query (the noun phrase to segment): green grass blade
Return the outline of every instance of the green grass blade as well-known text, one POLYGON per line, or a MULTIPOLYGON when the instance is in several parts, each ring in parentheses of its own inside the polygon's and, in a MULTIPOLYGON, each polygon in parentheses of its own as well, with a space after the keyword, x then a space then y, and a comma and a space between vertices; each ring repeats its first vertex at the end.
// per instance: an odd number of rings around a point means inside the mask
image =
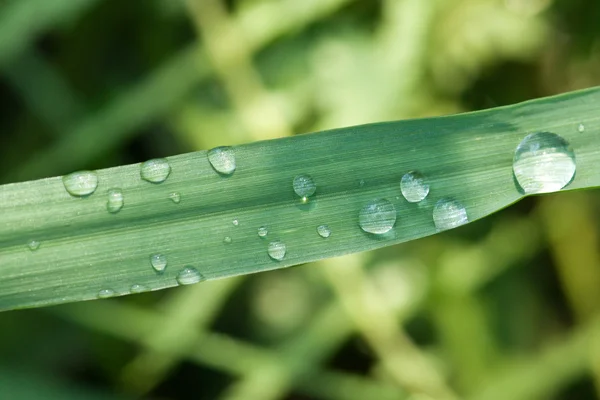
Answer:
POLYGON ((176 276, 186 265, 194 266, 207 280, 295 265, 314 260, 391 245, 436 233, 431 211, 438 200, 451 196, 465 206, 469 221, 480 219, 520 199, 524 195, 517 189, 511 166, 516 145, 530 132, 547 131, 563 136, 575 149, 577 168, 575 177, 565 190, 599 186, 597 139, 600 87, 485 111, 452 116, 373 124, 250 144, 235 147, 237 170, 226 178, 212 170, 205 151, 170 157, 171 174, 163 183, 155 184, 140 179, 140 164, 99 170, 97 190, 85 199, 69 196, 60 177, 0 186, 0 309, 13 309, 97 298, 100 290, 109 289, 118 295, 130 293, 133 284, 151 291, 177 285, 176 276), (398 218, 393 229, 385 235, 366 234, 358 226, 358 211, 368 202, 377 198, 388 198, 396 208, 398 218), (417 204, 407 202, 401 195, 399 183, 402 175, 416 169, 427 177, 432 188, 426 200, 417 204), (311 174, 318 192, 304 205, 292 189, 292 179, 299 174, 311 174), (111 215, 106 209, 108 191, 117 187, 124 192, 123 210, 111 215), (272 260, 266 252, 269 241, 282 240, 288 248, 283 261, 272 260), (151 268, 150 256, 159 253, 168 259, 167 269, 160 275, 151 268), (325 223, 333 230, 330 238, 320 238, 315 228, 325 223), (268 238, 258 237, 257 228, 267 226, 268 238), (169 197, 174 192, 180 193, 181 201, 175 204, 169 197), (27 247, 32 240, 40 243, 35 251, 27 247))

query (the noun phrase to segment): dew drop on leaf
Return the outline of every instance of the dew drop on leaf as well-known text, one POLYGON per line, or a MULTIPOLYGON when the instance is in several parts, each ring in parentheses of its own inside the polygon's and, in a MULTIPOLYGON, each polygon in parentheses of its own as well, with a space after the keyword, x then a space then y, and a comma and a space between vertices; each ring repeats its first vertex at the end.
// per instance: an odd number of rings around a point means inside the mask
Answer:
POLYGON ((405 174, 401 179, 400 185, 402 194, 407 201, 413 203, 419 202, 426 198, 429 192, 429 185, 426 181, 423 175, 417 171, 412 171, 405 174))
POLYGON ((112 189, 108 191, 107 200, 107 210, 111 213, 115 213, 119 212, 122 208, 124 204, 124 197, 123 192, 119 189, 112 189))
POLYGON ((569 143, 559 135, 549 132, 538 132, 529 135, 523 139, 516 149, 513 160, 513 171, 516 179, 520 186, 526 194, 555 192, 563 188, 573 179, 576 169, 575 155, 569 143))
POLYGON ((301 197, 304 202, 308 200, 308 198, 314 194, 316 190, 316 185, 313 179, 310 175, 305 174, 301 174, 296 176, 293 180, 293 189, 296 194, 301 197))
POLYGON ((358 220, 360 228, 367 233, 378 234, 382 234, 386 233, 392 229, 396 221, 396 210, 393 204, 388 199, 375 199, 368 203, 360 210, 358 220))
POLYGON ((583 123, 580 123, 578 126, 578 132, 583 133, 585 131, 585 127, 583 123))
POLYGON ((40 242, 36 240, 30 240, 27 245, 30 250, 33 251, 37 250, 40 246, 40 242))
POLYGON ((326 225, 319 225, 317 228, 317 233, 323 238, 328 238, 331 234, 331 232, 330 228, 326 225))
POLYGON ((79 171, 63 176, 62 179, 64 186, 67 192, 73 196, 80 197, 91 195, 96 189, 98 185, 98 177, 95 171, 79 171))
POLYGON ((226 244, 231 244, 232 242, 232 238, 230 236, 226 236, 225 238, 224 236, 223 243, 226 244))
POLYGON ((183 269, 177 274, 176 279, 179 285, 184 285, 195 284, 205 279, 201 273, 194 267, 188 266, 183 269))
POLYGON ((178 204, 179 204, 181 200, 181 196, 179 192, 173 192, 169 194, 169 197, 173 203, 178 204))
POLYGON ((166 255, 160 254, 153 254, 150 258, 150 262, 153 269, 158 273, 163 273, 167 266, 167 259, 166 255))
POLYGON ((171 167, 169 163, 166 159, 162 158, 157 158, 146 161, 141 164, 140 170, 140 174, 141 178, 149 182, 154 183, 161 183, 165 181, 169 175, 171 171, 171 167))
POLYGON ((454 228, 467 223, 468 219, 466 208, 457 200, 450 198, 443 198, 436 203, 433 209, 433 220, 436 228, 440 231, 454 228))
POLYGON ((111 289, 103 289, 98 292, 97 297, 101 299, 103 298, 107 298, 115 296, 115 291, 111 289))
POLYGON ((259 237, 264 238, 268 235, 268 229, 264 226, 260 226, 262 227, 259 227, 257 232, 259 237))
POLYGON ((278 241, 273 241, 268 244, 268 248, 267 250, 269 257, 273 259, 274 260, 279 261, 283 260, 286 254, 286 246, 284 242, 277 240, 278 241))
POLYGON ((142 286, 144 285, 137 284, 133 284, 130 288, 130 292, 133 293, 139 293, 147 291, 146 287, 142 286))
POLYGON ((215 171, 221 174, 228 175, 233 174, 236 169, 236 163, 235 154, 233 148, 226 146, 220 146, 212 149, 208 151, 207 157, 209 162, 215 171))

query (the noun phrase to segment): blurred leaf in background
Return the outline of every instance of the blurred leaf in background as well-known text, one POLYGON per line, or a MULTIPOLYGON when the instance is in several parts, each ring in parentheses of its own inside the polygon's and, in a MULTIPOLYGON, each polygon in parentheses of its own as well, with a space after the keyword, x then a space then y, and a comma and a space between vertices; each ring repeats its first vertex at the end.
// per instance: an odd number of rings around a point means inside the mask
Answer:
MULTIPOLYGON (((600 256, 598 252, 600 196, 592 190, 529 198, 493 216, 447 233, 373 252, 322 261, 311 265, 129 297, 0 314, 0 397, 14 399, 89 398, 214 399, 600 399, 600 256)), ((0 103, 2 183, 59 175, 78 169, 97 169, 202 149, 369 122, 446 114, 493 107, 600 84, 600 2, 587 0, 6 0, 0 2, 0 103)))

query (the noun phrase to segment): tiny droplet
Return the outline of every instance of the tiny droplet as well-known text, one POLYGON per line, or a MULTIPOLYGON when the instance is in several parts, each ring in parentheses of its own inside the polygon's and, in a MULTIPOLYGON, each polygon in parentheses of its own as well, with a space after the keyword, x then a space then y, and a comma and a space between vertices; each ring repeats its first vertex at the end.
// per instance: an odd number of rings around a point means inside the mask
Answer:
POLYGON ((167 159, 163 158, 159 158, 146 161, 141 164, 140 170, 140 174, 141 178, 149 182, 154 183, 161 183, 165 181, 169 175, 171 171, 171 167, 167 159))
POLYGON ((150 258, 150 262, 153 269, 158 273, 163 273, 167 266, 167 259, 166 255, 160 254, 153 254, 150 258))
POLYGON ((233 174, 236 169, 236 163, 235 154, 233 148, 226 146, 221 146, 209 150, 207 154, 208 160, 211 165, 215 171, 221 174, 228 175, 233 174))
POLYGON ((30 240, 27 245, 30 250, 33 251, 37 250, 40 246, 40 242, 35 240, 30 240))
POLYGON ((226 244, 231 244, 232 242, 232 238, 230 236, 226 236, 225 238, 224 236, 223 243, 226 244))
POLYGON ((62 177, 63 184, 68 193, 73 196, 80 197, 91 195, 96 189, 98 185, 98 177, 95 171, 78 171, 62 177))
POLYGON ((195 284, 205 279, 196 268, 189 266, 183 269, 177 274, 176 279, 179 285, 184 285, 195 284))
POLYGON ((234 226, 238 226, 239 224, 239 223, 238 219, 234 219, 232 222, 232 223, 234 226))
POLYGON ((419 202, 426 198, 429 192, 429 185, 426 181, 423 175, 417 171, 412 171, 405 174, 401 179, 400 185, 401 191, 405 199, 409 202, 414 203, 419 202))
POLYGON ((277 240, 278 241, 273 241, 268 244, 268 249, 267 249, 269 257, 273 259, 274 260, 279 261, 283 260, 286 254, 286 246, 284 242, 277 240))
POLYGON ((97 297, 102 299, 103 298, 108 298, 114 296, 116 294, 114 290, 110 289, 103 289, 99 291, 97 297))
POLYGON ((172 203, 179 204, 181 200, 181 196, 179 192, 173 192, 169 194, 169 198, 174 202, 172 203))
POLYGON ((147 291, 146 287, 142 286, 144 285, 137 284, 133 284, 130 289, 130 292, 133 293, 139 293, 147 291))
POLYGON ((123 192, 119 189, 112 189, 108 191, 107 206, 107 210, 111 213, 115 213, 119 212, 122 208, 124 204, 124 197, 123 192))
POLYGON ((433 220, 436 228, 441 231, 457 227, 467 223, 468 219, 467 213, 465 207, 457 200, 450 198, 443 198, 436 203, 433 209, 433 220))
POLYGON ((296 194, 301 197, 303 202, 306 202, 310 196, 314 194, 316 190, 316 185, 314 181, 310 175, 305 174, 301 174, 296 176, 293 180, 293 189, 296 194))
POLYGON ((396 221, 396 210, 393 204, 388 199, 375 199, 366 204, 359 212, 359 225, 363 231, 374 234, 382 234, 386 233, 392 229, 396 221))
POLYGON ((580 123, 578 126, 578 132, 583 133, 585 131, 585 127, 583 123, 580 123))
POLYGON ((262 226, 258 228, 258 236, 262 238, 265 238, 268 234, 268 229, 264 226, 262 226))
POLYGON ((331 232, 330 228, 326 225, 320 225, 317 227, 317 231, 320 236, 324 238, 328 238, 331 234, 331 232))

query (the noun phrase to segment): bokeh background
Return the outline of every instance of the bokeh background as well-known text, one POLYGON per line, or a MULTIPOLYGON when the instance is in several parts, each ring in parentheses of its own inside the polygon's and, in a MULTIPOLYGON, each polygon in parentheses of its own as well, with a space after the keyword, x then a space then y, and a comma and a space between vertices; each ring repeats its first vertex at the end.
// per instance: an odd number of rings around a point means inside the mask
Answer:
MULTIPOLYGON (((0 399, 7 399, 454 399, 600 399, 600 256, 599 251, 600 195, 594 190, 528 198, 488 218, 445 233, 376 251, 280 270, 140 295, 0 314, 0 399)), ((494 107, 600 84, 600 2, 593 0, 0 0, 0 179, 5 183, 138 162, 156 157, 369 122, 455 113, 494 107)))

